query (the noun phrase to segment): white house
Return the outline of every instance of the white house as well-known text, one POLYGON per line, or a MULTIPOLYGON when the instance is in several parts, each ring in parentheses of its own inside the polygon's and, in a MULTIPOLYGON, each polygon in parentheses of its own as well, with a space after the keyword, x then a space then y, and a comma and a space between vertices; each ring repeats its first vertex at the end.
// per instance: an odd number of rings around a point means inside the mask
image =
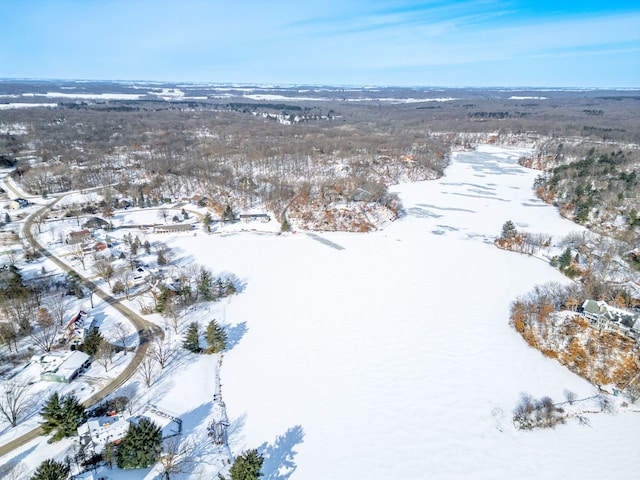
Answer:
POLYGON ((85 353, 77 350, 76 351, 68 352, 64 354, 51 353, 38 358, 38 362, 42 368, 40 378, 44 381, 50 381, 64 383, 69 383, 78 376, 81 371, 90 365, 91 357, 85 353))
POLYGON ((130 422, 121 415, 106 416, 91 418, 85 423, 79 426, 77 430, 79 436, 84 444, 91 442, 96 453, 100 453, 103 449, 107 442, 117 444, 126 434, 130 426, 130 422))
POLYGON ((125 419, 122 414, 117 414, 100 417, 91 418, 85 423, 79 426, 77 430, 82 443, 85 445, 91 444, 96 453, 100 453, 108 441, 117 444, 126 436, 131 424, 136 424, 143 418, 147 418, 160 428, 163 438, 168 438, 180 434, 182 430, 182 420, 179 418, 153 405, 146 405, 140 414, 125 419))

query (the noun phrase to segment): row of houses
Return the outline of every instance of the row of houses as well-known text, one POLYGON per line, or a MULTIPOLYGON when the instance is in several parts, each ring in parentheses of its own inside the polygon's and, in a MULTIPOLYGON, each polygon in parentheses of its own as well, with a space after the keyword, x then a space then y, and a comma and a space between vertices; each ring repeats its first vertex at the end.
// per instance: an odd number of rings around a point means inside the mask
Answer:
POLYGON ((608 305, 606 302, 587 299, 583 304, 581 310, 583 317, 587 319, 592 327, 607 331, 613 331, 619 333, 635 340, 640 340, 640 314, 608 305))

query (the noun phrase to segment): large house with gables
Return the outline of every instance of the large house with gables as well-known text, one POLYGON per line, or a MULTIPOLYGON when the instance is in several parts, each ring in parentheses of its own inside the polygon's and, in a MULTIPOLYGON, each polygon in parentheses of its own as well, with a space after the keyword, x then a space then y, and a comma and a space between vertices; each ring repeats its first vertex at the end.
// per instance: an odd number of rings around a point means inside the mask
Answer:
POLYGON ((589 322, 593 327, 603 330, 617 332, 633 339, 640 339, 640 314, 626 310, 610 306, 605 301, 598 301, 587 299, 582 306, 582 314, 589 322))

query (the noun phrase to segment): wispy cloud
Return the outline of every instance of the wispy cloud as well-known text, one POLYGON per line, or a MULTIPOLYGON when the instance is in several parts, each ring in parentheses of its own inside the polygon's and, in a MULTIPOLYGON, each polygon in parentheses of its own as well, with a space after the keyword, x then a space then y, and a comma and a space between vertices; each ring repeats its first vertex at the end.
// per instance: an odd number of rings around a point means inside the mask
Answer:
POLYGON ((326 0, 319 2, 240 0, 231 3, 220 0, 105 0, 98 1, 78 0, 4 0, 11 14, 0 17, 0 28, 6 33, 0 53, 0 76, 55 76, 97 78, 163 78, 217 81, 263 81, 289 83, 420 83, 459 78, 458 84, 467 84, 472 68, 474 83, 487 83, 498 71, 534 69, 547 70, 547 85, 553 85, 557 68, 545 68, 545 61, 563 58, 562 69, 583 72, 575 80, 596 83, 597 71, 593 64, 600 61, 617 70, 617 78, 640 85, 640 67, 623 55, 634 56, 640 47, 640 7, 627 0, 606 3, 601 1, 507 0, 424 1, 410 0, 326 0))

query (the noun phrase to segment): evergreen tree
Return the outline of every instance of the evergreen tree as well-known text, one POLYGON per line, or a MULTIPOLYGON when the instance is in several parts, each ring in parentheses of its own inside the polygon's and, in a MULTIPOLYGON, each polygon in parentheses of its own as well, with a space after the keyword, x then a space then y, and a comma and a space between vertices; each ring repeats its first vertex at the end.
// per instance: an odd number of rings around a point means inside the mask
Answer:
POLYGON ((67 394, 61 398, 56 391, 49 399, 42 409, 41 414, 45 421, 41 426, 45 434, 55 432, 50 440, 54 442, 61 439, 75 435, 77 431, 78 426, 86 420, 86 411, 74 394, 67 394))
POLYGON ((223 213, 223 220, 226 222, 231 222, 235 221, 235 215, 231 206, 227 204, 227 205, 223 213))
POLYGON ((90 332, 87 336, 82 347, 82 351, 94 358, 100 347, 100 346, 104 339, 97 328, 92 328, 90 332))
POLYGON ((116 461, 114 444, 109 441, 105 445, 102 454, 102 458, 106 465, 111 469, 116 461))
POLYGON ((560 270, 564 270, 568 268, 570 266, 572 258, 572 254, 571 251, 569 247, 567 247, 563 254, 559 257, 558 261, 558 265, 560 270))
POLYGON ((49 459, 42 462, 30 480, 66 480, 68 477, 70 469, 68 465, 49 459))
POLYGON ((509 220, 504 223, 502 227, 501 238, 504 239, 510 239, 514 237, 517 233, 517 231, 514 223, 510 220, 509 220))
POLYGON ((147 255, 149 255, 151 251, 151 246, 149 241, 147 240, 146 239, 143 245, 144 250, 147 255))
POLYGON ((226 349, 227 339, 227 335, 224 329, 220 326, 219 326, 215 320, 211 320, 207 327, 206 334, 206 338, 208 346, 207 353, 218 353, 226 349))
POLYGON ((205 301, 212 300, 211 290, 213 283, 213 278, 211 272, 206 269, 202 268, 198 277, 197 286, 198 294, 200 294, 205 301))
POLYGON ((224 296, 229 296, 234 294, 238 291, 237 290, 235 285, 231 279, 227 279, 224 283, 224 296))
POLYGON ((207 212, 204 217, 203 219, 203 223, 207 231, 210 231, 210 226, 213 222, 210 212, 207 212))
POLYGON ((60 422, 61 414, 61 406, 59 394, 54 392, 43 407, 41 411, 41 414, 45 421, 42 425, 42 429, 46 435, 57 428, 60 422))
POLYGON ((187 332, 183 345, 184 348, 192 352, 197 353, 201 352, 199 341, 199 327, 196 322, 192 322, 189 326, 187 332))
POLYGON ((162 449, 162 435, 159 427, 147 418, 141 418, 137 425, 132 424, 116 451, 116 459, 118 467, 123 469, 144 468, 152 466, 156 461, 162 449))
POLYGON ((235 458, 234 462, 230 470, 231 480, 258 480, 263 474, 260 470, 264 460, 262 456, 258 453, 256 449, 252 449, 244 452, 235 458))

